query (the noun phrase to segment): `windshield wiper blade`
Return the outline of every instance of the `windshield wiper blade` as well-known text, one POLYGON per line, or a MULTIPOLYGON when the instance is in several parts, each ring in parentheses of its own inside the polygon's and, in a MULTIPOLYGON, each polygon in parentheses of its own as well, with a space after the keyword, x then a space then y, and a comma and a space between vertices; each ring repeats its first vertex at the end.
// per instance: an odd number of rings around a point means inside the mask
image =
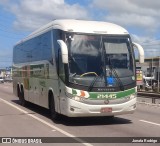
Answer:
POLYGON ((102 73, 100 76, 95 76, 95 77, 88 88, 88 92, 90 92, 98 78, 103 77, 102 73))
POLYGON ((99 79, 99 76, 95 76, 95 77, 88 88, 88 92, 90 92, 94 85, 97 79, 98 77, 99 79))
POLYGON ((109 67, 111 71, 113 71, 114 74, 119 85, 121 90, 124 91, 124 86, 117 73, 115 69, 114 69, 110 59, 110 57, 108 58, 109 62, 109 67))
POLYGON ((71 76, 71 77, 75 77, 76 75, 76 73, 73 73, 71 76))

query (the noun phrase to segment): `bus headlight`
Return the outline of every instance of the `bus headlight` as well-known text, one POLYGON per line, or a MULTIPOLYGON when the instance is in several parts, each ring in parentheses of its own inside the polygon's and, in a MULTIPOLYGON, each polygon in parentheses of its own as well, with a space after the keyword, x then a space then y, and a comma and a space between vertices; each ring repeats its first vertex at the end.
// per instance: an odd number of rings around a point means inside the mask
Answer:
POLYGON ((74 100, 79 101, 83 101, 83 97, 75 96, 74 100))
POLYGON ((82 97, 68 93, 67 91, 66 94, 67 97, 72 99, 76 101, 83 101, 84 99, 84 97, 82 97))
POLYGON ((67 92, 65 92, 66 96, 70 98, 73 98, 74 96, 74 95, 67 92))

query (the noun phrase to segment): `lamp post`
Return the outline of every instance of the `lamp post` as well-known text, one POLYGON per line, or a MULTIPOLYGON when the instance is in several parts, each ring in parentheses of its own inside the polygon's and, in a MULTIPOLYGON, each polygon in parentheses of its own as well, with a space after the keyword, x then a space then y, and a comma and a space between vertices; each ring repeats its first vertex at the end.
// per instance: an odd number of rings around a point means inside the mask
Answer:
POLYGON ((152 56, 151 68, 151 91, 153 91, 153 84, 152 80, 153 72, 153 58, 152 56))
POLYGON ((160 79, 159 75, 160 63, 160 55, 158 58, 158 88, 157 92, 159 92, 159 79, 160 79))

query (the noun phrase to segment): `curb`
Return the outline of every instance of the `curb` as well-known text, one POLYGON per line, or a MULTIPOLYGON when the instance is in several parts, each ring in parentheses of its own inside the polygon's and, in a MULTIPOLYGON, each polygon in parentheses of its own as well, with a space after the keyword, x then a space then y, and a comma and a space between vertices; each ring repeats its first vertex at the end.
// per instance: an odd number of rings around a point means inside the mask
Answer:
POLYGON ((137 104, 142 104, 150 106, 159 107, 160 109, 160 104, 156 104, 145 102, 143 102, 137 101, 137 104))
MULTIPOLYGON (((156 93, 146 92, 137 92, 137 95, 146 96, 150 96, 149 95, 160 98, 160 94, 156 93)), ((146 97, 146 98, 147 98, 148 97, 146 97)))

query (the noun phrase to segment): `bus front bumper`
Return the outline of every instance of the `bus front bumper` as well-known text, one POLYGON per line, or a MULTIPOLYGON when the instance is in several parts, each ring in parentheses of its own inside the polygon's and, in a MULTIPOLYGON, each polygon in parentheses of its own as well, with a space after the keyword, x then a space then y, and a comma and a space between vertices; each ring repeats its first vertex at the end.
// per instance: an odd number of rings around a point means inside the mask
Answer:
POLYGON ((99 116, 113 116, 125 114, 130 114, 134 113, 134 112, 136 108, 136 97, 127 102, 119 104, 101 105, 93 105, 85 104, 81 102, 76 101, 72 99, 68 98, 65 101, 63 100, 65 103, 61 104, 63 105, 61 108, 61 114, 65 115, 69 117, 82 117, 99 116))

